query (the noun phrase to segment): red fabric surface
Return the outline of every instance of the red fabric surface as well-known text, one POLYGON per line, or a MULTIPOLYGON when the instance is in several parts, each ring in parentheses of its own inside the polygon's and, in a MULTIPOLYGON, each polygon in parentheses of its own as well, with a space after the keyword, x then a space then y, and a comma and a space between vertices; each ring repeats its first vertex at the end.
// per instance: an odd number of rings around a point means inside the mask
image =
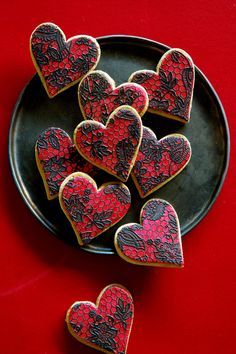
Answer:
POLYGON ((119 2, 111 1, 47 1, 35 2, 15 0, 2 2, 0 6, 1 28, 0 112, 1 136, 0 143, 1 243, 0 268, 1 272, 0 293, 0 352, 6 354, 16 353, 53 354, 94 353, 94 350, 79 343, 68 332, 64 321, 67 308, 76 300, 95 301, 102 288, 113 282, 120 283, 128 288, 133 295, 135 304, 135 317, 127 354, 152 353, 176 354, 235 353, 235 346, 233 333, 235 325, 235 252, 236 241, 234 222, 236 201, 235 180, 236 159, 235 150, 236 123, 235 118, 236 105, 234 83, 236 79, 235 69, 236 5, 234 0, 219 0, 215 2, 206 0, 186 1, 137 1, 123 0, 119 2), (20 92, 35 71, 30 58, 28 41, 32 31, 39 23, 51 21, 59 25, 68 37, 78 34, 88 34, 94 37, 111 34, 128 34, 146 37, 187 51, 215 88, 225 108, 231 132, 231 159, 228 174, 221 192, 210 212, 183 240, 185 266, 184 270, 144 268, 128 264, 116 256, 92 255, 73 248, 56 239, 36 221, 23 202, 11 178, 7 155, 8 133, 12 110, 20 92))

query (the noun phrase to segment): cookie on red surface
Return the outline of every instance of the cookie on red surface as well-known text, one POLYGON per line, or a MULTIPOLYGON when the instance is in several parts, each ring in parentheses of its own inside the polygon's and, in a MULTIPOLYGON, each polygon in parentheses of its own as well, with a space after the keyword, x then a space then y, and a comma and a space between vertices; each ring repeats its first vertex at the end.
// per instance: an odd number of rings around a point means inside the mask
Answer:
POLYGON ((81 157, 68 134, 60 128, 50 127, 41 133, 36 141, 35 150, 36 163, 42 178, 47 196, 48 200, 54 199, 58 194, 60 185, 68 175, 76 171, 84 172, 93 175, 95 175, 97 169, 91 164, 81 157))
POLYGON ((66 321, 69 331, 76 339, 85 344, 106 353, 121 354, 125 354, 126 352, 134 316, 134 306, 132 297, 129 291, 121 285, 115 284, 110 284, 100 294, 95 304, 88 301, 77 301, 67 310, 66 321))
POLYGON ((186 167, 191 157, 191 147, 189 141, 184 135, 178 134, 171 134, 159 140, 157 140, 156 136, 152 130, 146 127, 143 127, 143 134, 141 143, 131 175, 142 199, 157 190, 176 176, 186 167))
POLYGON ((181 237, 179 222, 176 212, 171 204, 164 200, 158 199, 152 199, 143 205, 140 215, 140 224, 132 223, 121 226, 116 232, 114 241, 117 252, 122 258, 128 262, 139 265, 158 266, 180 268, 184 265, 181 237))
POLYGON ((62 209, 72 226, 77 237, 79 244, 83 245, 87 244, 99 235, 114 225, 126 215, 131 204, 131 196, 128 188, 120 182, 104 183, 98 190, 96 183, 89 175, 79 172, 75 172, 66 178, 62 184, 59 191, 59 201, 62 209))
POLYGON ((151 70, 141 70, 133 73, 128 81, 137 83, 144 87, 148 94, 149 100, 149 104, 148 111, 185 123, 189 122, 192 103, 195 74, 194 69, 194 64, 190 56, 184 51, 180 49, 169 49, 162 57, 157 66, 156 72, 151 70))
POLYGON ((100 48, 98 42, 93 37, 85 35, 78 35, 66 40, 65 34, 62 31, 58 26, 52 23, 43 23, 36 28, 33 32, 30 39, 30 50, 32 59, 38 73, 45 89, 49 97, 51 98, 75 84, 82 79, 85 75, 96 67, 100 58, 100 48))
POLYGON ((146 90, 141 86, 135 83, 124 83, 116 87, 114 80, 105 72, 98 70, 90 73, 80 82, 78 89, 78 96, 80 108, 84 118, 98 121, 106 125, 108 118, 113 111, 120 106, 124 105, 133 106, 141 117, 146 112, 148 105, 148 96, 146 90))
POLYGON ((109 118, 106 126, 99 122, 88 120, 80 123, 75 130, 74 135, 74 142, 80 154, 91 163, 111 174, 123 181, 127 180, 134 164, 141 140, 142 134, 142 122, 140 117, 134 108, 127 106, 121 106, 112 113, 109 118))

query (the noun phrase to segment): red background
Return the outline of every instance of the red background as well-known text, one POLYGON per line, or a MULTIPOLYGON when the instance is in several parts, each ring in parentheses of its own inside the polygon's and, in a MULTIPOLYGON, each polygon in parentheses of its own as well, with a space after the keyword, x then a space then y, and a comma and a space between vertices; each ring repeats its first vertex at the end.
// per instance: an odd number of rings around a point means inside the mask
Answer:
POLYGON ((0 155, 1 172, 0 179, 1 196, 0 211, 1 215, 0 296, 0 353, 14 353, 34 354, 79 353, 88 354, 96 351, 77 342, 67 331, 64 321, 66 310, 76 300, 86 300, 95 301, 100 291, 109 283, 120 282, 132 292, 135 303, 135 319, 127 354, 152 353, 177 354, 235 353, 234 329, 235 325, 235 204, 235 173, 236 163, 235 148, 236 124, 235 120, 236 104, 234 84, 236 80, 235 67, 236 3, 232 0, 161 1, 89 1, 69 0, 65 2, 57 0, 35 2, 8 0, 0 3, 1 48, 0 93, 0 120, 1 124, 0 155), (182 270, 133 267, 115 256, 92 255, 73 248, 54 238, 31 214, 21 199, 10 175, 7 153, 8 133, 12 110, 20 92, 35 71, 29 55, 28 40, 33 29, 39 24, 47 21, 54 22, 60 26, 68 37, 78 34, 88 34, 94 37, 111 34, 128 34, 146 37, 188 51, 196 64, 208 78, 219 95, 226 111, 231 132, 231 159, 228 174, 221 192, 216 202, 205 219, 183 239, 183 243, 186 267, 182 270))

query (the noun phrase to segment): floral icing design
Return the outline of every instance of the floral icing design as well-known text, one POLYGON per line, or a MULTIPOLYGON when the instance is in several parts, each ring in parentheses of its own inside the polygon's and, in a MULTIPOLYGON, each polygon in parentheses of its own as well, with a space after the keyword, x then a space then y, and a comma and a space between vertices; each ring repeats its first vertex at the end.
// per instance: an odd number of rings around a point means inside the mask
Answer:
POLYGON ((191 157, 191 147, 189 142, 186 137, 180 134, 172 134, 163 138, 158 141, 152 130, 146 127, 143 127, 143 136, 135 164, 131 173, 133 179, 141 197, 143 198, 152 193, 156 190, 161 187, 182 171, 189 161, 191 157))
POLYGON ((109 118, 106 128, 102 123, 91 121, 84 121, 79 124, 74 133, 74 140, 80 154, 91 163, 98 167, 115 176, 125 182, 128 178, 135 160, 141 140, 142 132, 142 124, 141 119, 137 112, 132 108, 128 106, 121 106, 113 112, 109 118))
POLYGON ((66 41, 65 35, 64 34, 59 27, 52 23, 44 23, 37 27, 32 33, 30 41, 30 48, 33 61, 45 88, 50 98, 51 98, 80 80, 90 71, 95 68, 100 58, 100 48, 97 42, 93 37, 87 36, 76 36, 66 41))
POLYGON ((106 353, 125 354, 127 347, 133 320, 134 312, 134 307, 132 298, 128 290, 116 284, 112 284, 105 288, 98 298, 96 305, 90 302, 81 301, 73 304, 67 313, 66 320, 70 333, 78 340, 85 344, 93 347, 106 353))
POLYGON ((131 198, 129 190, 125 185, 119 182, 109 183, 102 185, 98 190, 94 180, 84 173, 74 173, 68 177, 61 186, 60 190, 59 199, 62 209, 69 220, 74 230, 80 245, 85 245, 92 241, 95 237, 99 235, 123 218, 129 209, 131 202, 131 198))
POLYGON ((98 70, 90 73, 80 82, 78 90, 78 97, 81 110, 85 119, 90 119, 98 121, 106 125, 108 118, 113 111, 120 106, 125 105, 132 106, 142 116, 146 111, 148 104, 148 97, 145 89, 140 85, 133 83, 125 83, 115 88, 115 82, 107 73, 98 70))
POLYGON ((159 266, 174 267, 183 267, 184 264, 179 222, 177 215, 172 205, 163 200, 157 199, 150 199, 143 207, 140 214, 140 224, 129 224, 121 226, 117 231, 115 237, 115 246, 119 255, 127 261, 135 264, 159 266))
POLYGON ((164 54, 157 66, 157 72, 150 70, 141 70, 133 73, 129 79, 129 81, 137 83, 141 85, 147 91, 149 99, 149 105, 148 110, 155 113, 186 123, 190 120, 190 114, 192 102, 194 83, 195 76, 194 69, 194 65, 192 60, 188 54, 182 50, 178 49, 171 49, 164 54))
POLYGON ((51 127, 47 129, 39 135, 35 147, 36 161, 44 183, 48 199, 54 199, 58 194, 60 186, 66 177, 75 171, 79 171, 87 173, 91 175, 95 175, 97 170, 94 166, 81 157, 78 153, 75 146, 67 133, 63 129, 51 127))

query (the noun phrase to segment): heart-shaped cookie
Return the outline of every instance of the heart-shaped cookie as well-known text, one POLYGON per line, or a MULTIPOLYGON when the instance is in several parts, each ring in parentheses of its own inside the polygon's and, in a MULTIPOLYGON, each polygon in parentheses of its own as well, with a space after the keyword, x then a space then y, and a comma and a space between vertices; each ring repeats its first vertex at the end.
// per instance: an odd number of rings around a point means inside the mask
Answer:
POLYGON ((171 49, 163 55, 157 66, 156 72, 151 70, 141 70, 133 73, 128 81, 137 83, 144 87, 148 94, 149 100, 149 105, 148 110, 151 112, 186 123, 190 121, 190 114, 192 102, 194 83, 194 65, 190 56, 184 51, 180 49, 171 49))
POLYGON ((132 297, 128 290, 122 286, 117 284, 111 284, 104 289, 100 294, 95 304, 88 301, 79 301, 74 303, 69 309, 66 316, 66 321, 69 331, 76 339, 85 344, 106 353, 121 354, 125 354, 132 326, 134 314, 134 306, 132 297))
POLYGON ((180 268, 184 266, 180 228, 177 215, 172 205, 165 201, 160 199, 152 199, 145 203, 140 214, 140 224, 132 223, 121 226, 117 231, 115 235, 115 246, 118 253, 123 259, 131 263, 142 265, 172 267, 180 268))
POLYGON ((136 158, 142 135, 142 124, 141 119, 136 110, 128 106, 121 106, 112 113, 109 118, 106 126, 96 121, 84 121, 79 124, 75 130, 74 135, 75 144, 79 152, 83 157, 96 166, 115 176, 123 181, 127 180, 136 158))
POLYGON ((95 68, 100 58, 100 48, 98 42, 93 37, 82 35, 75 36, 67 40, 64 34, 58 26, 52 23, 43 23, 36 28, 33 32, 30 39, 30 50, 33 62, 48 95, 51 98, 73 85, 83 78, 87 73, 95 68))
POLYGON ((48 200, 54 199, 58 194, 60 185, 68 175, 76 171, 84 172, 93 175, 95 175, 97 169, 91 164, 81 157, 81 155, 77 152, 76 148, 68 134, 60 128, 50 127, 40 134, 36 142, 35 149, 36 163, 44 183, 44 185, 48 200))
POLYGON ((59 201, 62 209, 72 226, 77 237, 79 244, 82 245, 86 244, 115 224, 125 216, 131 204, 131 198, 129 190, 125 185, 119 182, 107 183, 104 184, 98 189, 94 180, 89 175, 78 172, 68 176, 62 184, 59 191, 59 201))
POLYGON ((172 134, 163 138, 158 141, 153 131, 147 127, 143 127, 143 134, 141 143, 131 175, 134 181, 140 195, 143 198, 150 194, 168 182, 182 171, 188 163, 191 157, 191 147, 187 138, 180 134, 172 134))
POLYGON ((113 111, 120 106, 124 105, 133 106, 141 117, 146 112, 148 105, 148 96, 146 90, 140 85, 133 83, 125 83, 115 88, 115 82, 107 73, 98 70, 90 73, 80 82, 78 89, 78 96, 80 108, 84 118, 98 121, 106 125, 108 118, 113 111))

